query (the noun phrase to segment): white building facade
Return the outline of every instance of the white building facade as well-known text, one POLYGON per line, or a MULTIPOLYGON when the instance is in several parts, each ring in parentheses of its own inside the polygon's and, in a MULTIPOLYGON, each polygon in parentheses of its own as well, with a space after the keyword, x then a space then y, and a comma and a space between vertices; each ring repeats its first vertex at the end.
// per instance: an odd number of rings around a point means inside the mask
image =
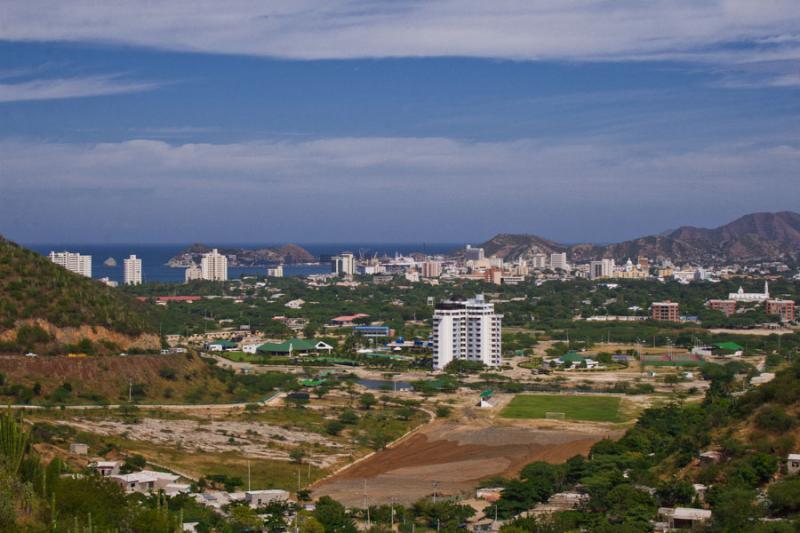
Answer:
POLYGON ((598 279, 611 277, 615 268, 615 263, 614 259, 602 258, 604 259, 591 261, 589 274, 591 279, 598 279))
POLYGON ((131 255, 123 261, 124 267, 123 280, 125 285, 137 285, 142 284, 142 260, 135 255, 131 255))
POLYGON ((349 252, 345 252, 332 258, 332 272, 340 276, 354 276, 356 268, 354 255, 349 252))
POLYGON ((78 253, 74 253, 66 251, 62 252, 57 252, 51 251, 48 258, 54 263, 65 268, 70 271, 91 278, 92 276, 92 257, 88 255, 83 255, 78 253))
POLYGON ((436 305, 433 318, 433 366, 435 370, 441 370, 451 362, 458 359, 482 362, 485 366, 494 367, 501 365, 501 339, 502 315, 496 314, 493 304, 485 302, 483 296, 479 294, 476 298, 464 301, 444 301, 436 305))
POLYGON ((770 299, 768 284, 768 282, 765 282, 764 287, 764 293, 745 293, 742 287, 740 286, 738 291, 734 293, 729 293, 729 299, 731 300, 747 302, 762 302, 770 299))
POLYGON ((212 251, 202 255, 201 264, 202 279, 213 281, 228 281, 228 260, 226 256, 219 254, 217 249, 213 249, 212 251))
POLYGON ((556 270, 570 271, 570 266, 567 260, 567 255, 565 251, 561 253, 555 253, 551 254, 550 259, 550 269, 555 271, 556 270))

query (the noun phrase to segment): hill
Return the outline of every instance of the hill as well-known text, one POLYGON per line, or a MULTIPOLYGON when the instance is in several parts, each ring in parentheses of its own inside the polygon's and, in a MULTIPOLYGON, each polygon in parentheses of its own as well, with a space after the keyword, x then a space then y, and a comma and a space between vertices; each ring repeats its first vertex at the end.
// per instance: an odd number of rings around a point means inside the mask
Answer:
POLYGON ((796 364, 777 373, 773 381, 744 393, 740 392, 744 381, 757 372, 745 362, 732 362, 726 365, 706 364, 701 371, 711 385, 702 402, 684 402, 680 399, 644 411, 635 425, 618 440, 606 439, 594 445, 588 458, 574 457, 563 464, 532 463, 523 468, 519 480, 497 481, 506 488, 496 506, 500 517, 520 517, 500 529, 501 533, 579 531, 653 531, 653 522, 663 520, 662 508, 691 507, 709 510, 705 525, 695 524, 694 530, 718 532, 750 531, 763 533, 796 531, 800 514, 800 477, 793 475, 786 462, 788 453, 797 453, 800 434, 800 367, 796 364), (558 511, 551 515, 534 519, 524 517, 528 510, 560 491, 577 491, 585 495, 585 502, 578 511, 558 511))
MULTIPOLYGON (((219 253, 228 257, 230 267, 262 267, 285 263, 289 264, 296 263, 309 263, 317 261, 316 257, 305 249, 295 244, 285 244, 284 246, 252 249, 248 248, 230 248, 218 249, 219 253)), ((199 264, 203 254, 210 252, 212 248, 204 244, 196 243, 185 249, 170 259, 166 265, 173 267, 187 267, 193 263, 199 264)))
POLYGON ((55 350, 59 345, 76 344, 84 339, 122 349, 132 346, 148 349, 159 349, 157 310, 99 282, 68 271, 36 253, 0 237, 0 348, 7 352, 37 348, 55 350))
POLYGON ((706 263, 733 262, 750 262, 760 260, 788 260, 797 261, 800 257, 800 214, 788 211, 775 213, 757 213, 746 215, 727 224, 713 229, 684 226, 664 233, 606 245, 585 244, 565 245, 534 235, 519 235, 499 234, 481 245, 488 255, 496 255, 507 260, 514 260, 520 257, 527 258, 536 253, 550 253, 566 251, 571 260, 578 261, 612 257, 620 261, 642 255, 653 258, 666 257, 678 262, 702 262, 706 263))

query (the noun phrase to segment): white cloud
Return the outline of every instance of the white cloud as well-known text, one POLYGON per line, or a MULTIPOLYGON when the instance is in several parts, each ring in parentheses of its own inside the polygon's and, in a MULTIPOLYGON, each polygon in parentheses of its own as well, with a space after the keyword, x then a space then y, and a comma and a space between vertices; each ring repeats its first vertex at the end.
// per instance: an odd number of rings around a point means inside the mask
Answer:
MULTIPOLYGON (((748 42, 774 55, 784 47, 796 46, 800 14, 796 0, 518 0, 363 1, 347 0, 226 0, 176 0, 146 3, 117 0, 98 2, 91 0, 6 0, 0 19, 0 39, 11 40, 112 42, 176 50, 255 55, 300 59, 327 59, 381 57, 463 56, 520 60, 553 59, 600 60, 618 58, 655 58, 672 53, 701 58, 713 48, 732 43, 748 42)), ((721 56, 757 55, 762 50, 726 48, 721 56)))
POLYGON ((106 76, 92 76, 65 78, 50 78, 30 80, 11 83, 0 83, 0 102, 31 101, 120 94, 152 90, 158 87, 157 83, 144 81, 126 81, 114 76, 104 75, 106 76))
POLYGON ((723 222, 747 211, 793 209, 800 201, 796 170, 800 165, 800 142, 796 139, 720 145, 678 150, 659 145, 623 145, 607 139, 577 139, 558 144, 531 138, 504 142, 467 142, 445 138, 332 138, 298 142, 259 141, 227 144, 172 144, 148 139, 96 144, 41 143, 0 140, 0 233, 31 240, 98 240, 179 242, 192 239, 268 242, 289 239, 302 242, 374 239, 447 241, 499 231, 535 231, 554 238, 607 240, 642 235, 686 223, 723 222), (687 211, 706 216, 688 218, 687 211))
POLYGON ((207 195, 247 192, 289 196, 304 191, 323 190, 328 195, 349 194, 352 187, 373 188, 400 193, 420 186, 432 194, 489 194, 496 197, 550 194, 558 196, 564 186, 581 190, 585 196, 617 194, 608 187, 624 187, 628 194, 672 192, 689 185, 696 194, 719 194, 719 188, 762 191, 765 183, 782 184, 789 194, 796 194, 799 188, 794 177, 800 156, 796 141, 746 144, 739 143, 677 151, 654 145, 622 145, 600 139, 575 140, 557 144, 531 139, 502 142, 467 142, 444 138, 333 138, 298 142, 266 141, 226 144, 171 144, 158 140, 141 139, 115 143, 79 144, 0 141, 0 157, 5 163, 0 178, 7 189, 41 190, 146 187, 171 195, 207 195))

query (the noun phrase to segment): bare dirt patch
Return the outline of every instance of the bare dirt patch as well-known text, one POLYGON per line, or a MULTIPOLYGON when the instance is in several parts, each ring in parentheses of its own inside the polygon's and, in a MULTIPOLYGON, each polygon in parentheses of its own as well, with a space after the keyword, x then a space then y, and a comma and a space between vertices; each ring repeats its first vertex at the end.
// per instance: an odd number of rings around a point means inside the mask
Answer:
POLYGON ((384 450, 320 483, 314 490, 314 496, 329 495, 347 505, 363 506, 364 502, 364 484, 366 480, 368 504, 390 502, 411 503, 436 491, 440 495, 465 495, 471 492, 480 480, 492 476, 514 476, 528 463, 538 460, 560 463, 577 454, 585 454, 594 443, 607 436, 617 437, 620 432, 588 426, 582 431, 558 428, 553 423, 537 427, 517 424, 501 425, 483 419, 471 423, 443 421, 434 423, 394 447, 384 450))
POLYGON ((201 422, 189 419, 169 419, 143 418, 138 423, 130 424, 115 420, 74 420, 58 422, 86 432, 107 436, 123 436, 128 439, 204 453, 236 453, 246 457, 289 461, 289 450, 302 443, 310 450, 318 450, 323 453, 309 451, 307 461, 317 467, 326 468, 343 459, 345 455, 341 445, 314 433, 298 431, 258 422, 218 421, 201 422))

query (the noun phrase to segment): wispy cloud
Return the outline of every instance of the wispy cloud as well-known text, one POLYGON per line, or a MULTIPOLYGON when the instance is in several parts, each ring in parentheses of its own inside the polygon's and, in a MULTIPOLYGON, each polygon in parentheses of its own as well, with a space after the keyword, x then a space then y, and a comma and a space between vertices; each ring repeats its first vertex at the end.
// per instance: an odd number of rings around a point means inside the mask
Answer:
POLYGON ((115 143, 87 144, 0 142, 4 196, 0 197, 0 228, 19 228, 19 220, 59 220, 48 229, 90 240, 99 230, 97 220, 136 220, 134 239, 148 234, 165 239, 204 238, 266 240, 265 227, 277 239, 315 240, 342 239, 344 228, 358 228, 360 239, 447 239, 499 230, 538 231, 555 238, 608 240, 620 237, 620 216, 639 221, 626 229, 631 237, 684 223, 687 208, 718 218, 714 220, 690 219, 696 223, 714 223, 747 211, 793 208, 800 200, 796 171, 800 162, 800 142, 796 139, 723 144, 682 150, 658 144, 626 145, 600 139, 578 139, 557 143, 528 138, 505 142, 467 142, 444 138, 333 138, 299 142, 269 141, 223 144, 173 144, 147 139, 115 143), (578 224, 565 229, 563 218, 594 220, 591 228, 578 224), (146 195, 126 196, 128 190, 148 191, 146 195), (224 225, 208 213, 224 214, 224 225))
POLYGON ((717 57, 730 59, 742 54, 775 53, 784 47, 796 47, 800 14, 796 0, 521 0, 490 2, 483 0, 445 0, 425 2, 410 0, 361 1, 347 0, 278 0, 267 3, 255 0, 229 0, 222 5, 216 0, 173 0, 153 3, 82 0, 6 0, 0 22, 0 39, 15 41, 86 41, 120 43, 175 50, 254 55, 299 59, 339 59, 373 57, 459 56, 527 60, 547 59, 588 60, 655 58, 675 53, 690 58, 705 58, 718 47, 725 51, 717 57), (728 47, 732 43, 746 43, 748 47, 728 47))
POLYGON ((113 75, 97 75, 93 76, 62 78, 48 78, 29 80, 10 83, 0 83, 0 103, 8 102, 60 99, 119 94, 148 91, 156 88, 161 84, 151 81, 129 81, 113 75))

